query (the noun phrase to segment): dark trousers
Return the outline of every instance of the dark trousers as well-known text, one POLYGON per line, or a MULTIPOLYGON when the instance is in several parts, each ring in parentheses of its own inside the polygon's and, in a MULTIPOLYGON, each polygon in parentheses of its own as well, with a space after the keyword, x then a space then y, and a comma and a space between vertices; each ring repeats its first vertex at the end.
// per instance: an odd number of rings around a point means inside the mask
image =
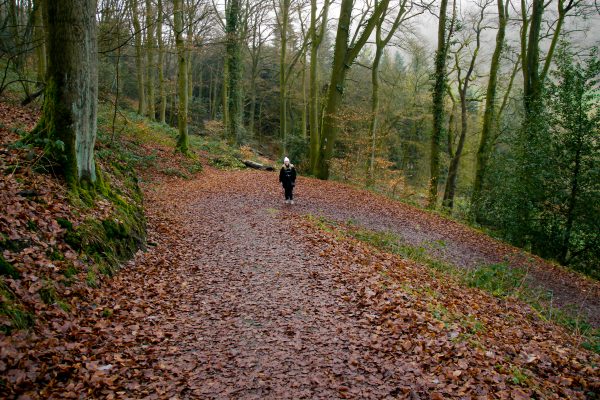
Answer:
POLYGON ((285 199, 288 200, 293 200, 293 186, 284 186, 285 194, 285 199))

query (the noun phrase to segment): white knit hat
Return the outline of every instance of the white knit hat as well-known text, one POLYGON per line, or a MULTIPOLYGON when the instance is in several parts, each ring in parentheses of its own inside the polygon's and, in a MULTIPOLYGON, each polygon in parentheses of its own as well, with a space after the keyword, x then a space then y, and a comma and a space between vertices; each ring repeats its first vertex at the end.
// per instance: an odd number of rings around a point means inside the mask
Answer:
POLYGON ((287 157, 284 158, 284 163, 289 162, 290 162, 289 158, 287 157))

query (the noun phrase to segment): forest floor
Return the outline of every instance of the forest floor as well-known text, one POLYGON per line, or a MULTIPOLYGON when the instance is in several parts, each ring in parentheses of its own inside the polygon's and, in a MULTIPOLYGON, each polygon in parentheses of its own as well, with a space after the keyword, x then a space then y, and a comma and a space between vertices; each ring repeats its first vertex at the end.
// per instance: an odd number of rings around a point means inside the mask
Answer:
MULTIPOLYGON (((65 329, 87 357, 60 387, 61 393, 80 393, 91 386, 95 395, 136 398, 373 398, 480 398, 581 397, 600 389, 599 357, 578 347, 564 331, 552 324, 542 322, 530 309, 515 301, 503 300, 431 274, 427 267, 407 261, 350 238, 343 238, 333 230, 322 229, 304 214, 312 212, 307 193, 323 183, 302 179, 299 183, 297 205, 283 205, 274 173, 247 171, 221 171, 208 168, 198 179, 187 181, 178 179, 145 187, 151 242, 158 244, 127 265, 122 272, 93 295, 97 310, 111 310, 106 318, 86 320, 65 329)), ((341 192, 352 190, 332 184, 321 193, 341 192)))
POLYGON ((483 264, 504 262, 526 266, 530 281, 555 292, 555 301, 585 309, 594 325, 598 323, 599 284, 530 256, 470 228, 444 218, 349 186, 300 177, 296 191, 296 205, 286 205, 275 173, 254 171, 224 171, 207 166, 191 180, 178 178, 144 179, 143 188, 151 246, 124 265, 120 272, 80 299, 76 310, 49 325, 49 331, 1 336, 0 370, 13 389, 31 398, 274 398, 409 398, 416 399, 475 398, 523 399, 534 398, 596 398, 600 388, 599 355, 582 348, 577 338, 516 299, 495 297, 479 289, 467 287, 455 277, 353 237, 358 228, 384 232, 453 266, 467 271, 483 264), (35 349, 22 344, 37 340, 35 349))

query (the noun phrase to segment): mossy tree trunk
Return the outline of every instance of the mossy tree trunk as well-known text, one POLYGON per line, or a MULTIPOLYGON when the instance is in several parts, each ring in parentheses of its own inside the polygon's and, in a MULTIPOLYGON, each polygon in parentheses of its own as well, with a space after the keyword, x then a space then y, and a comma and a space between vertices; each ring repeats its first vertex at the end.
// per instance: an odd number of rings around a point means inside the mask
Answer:
POLYGON ((327 24, 328 11, 331 0, 326 0, 324 3, 322 13, 319 19, 317 16, 317 0, 311 0, 311 15, 309 32, 309 36, 311 41, 310 54, 309 79, 309 120, 310 142, 310 170, 312 174, 316 174, 320 148, 320 121, 319 90, 318 59, 319 49, 322 42, 327 24))
MULTIPOLYGON (((383 26, 386 22, 387 10, 383 12, 379 20, 375 29, 375 54, 372 66, 371 73, 372 90, 371 97, 371 119, 369 129, 369 135, 371 139, 371 152, 367 168, 367 185, 372 186, 374 179, 374 169, 376 153, 376 147, 379 111, 379 69, 382 56, 385 48, 406 16, 408 0, 401 0, 400 4, 400 8, 396 17, 391 25, 387 27, 387 34, 382 35, 383 26)), ((379 3, 376 0, 375 4, 379 3)))
POLYGON ((287 94, 286 75, 287 47, 287 43, 289 24, 289 13, 291 0, 279 0, 279 12, 277 18, 279 27, 281 51, 280 52, 279 72, 280 90, 279 102, 280 118, 280 136, 282 141, 284 155, 287 151, 287 94))
POLYGON ((47 149, 52 157, 57 160, 69 186, 74 189, 82 185, 94 185, 97 179, 94 157, 94 146, 96 137, 98 82, 97 57, 96 4, 95 0, 43 0, 46 31, 46 42, 48 47, 47 83, 41 120, 31 135, 45 140, 47 149))
POLYGON ((221 96, 222 118, 224 129, 224 134, 226 138, 228 134, 229 118, 230 120, 229 111, 229 68, 228 55, 226 54, 224 59, 223 66, 223 72, 221 90, 221 96))
POLYGON ((155 32, 156 24, 154 8, 151 0, 146 0, 146 24, 147 28, 146 35, 146 62, 147 78, 146 76, 147 88, 147 112, 148 116, 151 120, 155 120, 156 116, 155 103, 155 72, 156 67, 155 58, 155 49, 156 45, 155 40, 155 32))
POLYGON ((34 38, 36 49, 36 59, 37 79, 40 83, 44 82, 46 73, 47 64, 46 57, 46 48, 43 15, 43 6, 41 0, 35 0, 34 5, 34 38))
POLYGON ((142 31, 139 18, 139 7, 138 0, 131 0, 131 4, 132 20, 134 32, 136 60, 136 66, 138 90, 138 114, 144 115, 146 111, 145 80, 144 56, 142 42, 142 31))
POLYGON ((241 6, 239 0, 229 0, 226 15, 226 40, 227 58, 226 62, 227 66, 228 92, 227 106, 228 110, 228 119, 227 130, 229 138, 237 143, 241 143, 243 138, 243 130, 242 115, 243 111, 242 104, 242 66, 240 37, 240 18, 241 6))
POLYGON ((508 11, 509 1, 505 5, 503 0, 497 0, 498 20, 498 30, 496 34, 496 43, 490 66, 488 84, 486 92, 486 100, 481 135, 476 159, 475 176, 474 184, 471 199, 471 209, 473 215, 476 219, 480 208, 481 195, 487 170, 487 166, 491 149, 496 116, 496 94, 498 74, 500 63, 500 58, 503 50, 507 23, 508 21, 508 11))
POLYGON ((166 123, 166 118, 167 98, 165 89, 164 66, 164 41, 162 31, 162 27, 164 15, 163 5, 162 0, 157 0, 157 22, 156 37, 158 45, 158 69, 159 91, 160 103, 159 118, 161 123, 166 123))
POLYGON ((178 69, 178 74, 177 79, 178 85, 178 129, 179 133, 176 146, 177 150, 187 155, 189 150, 187 121, 188 107, 187 63, 185 43, 183 38, 184 22, 184 15, 182 7, 182 0, 174 0, 174 31, 177 51, 178 69))
POLYGON ((440 143, 444 133, 444 95, 446 88, 446 60, 448 49, 448 45, 446 40, 447 22, 447 10, 448 0, 441 0, 438 24, 438 43, 435 58, 434 83, 432 94, 432 102, 433 128, 431 136, 430 153, 430 174, 428 200, 428 207, 435 208, 437 203, 440 163, 440 143))
POLYGON ((470 83, 475 77, 473 76, 481 44, 481 34, 484 28, 483 24, 486 13, 487 3, 483 3, 480 7, 479 17, 475 23, 473 30, 475 34, 475 47, 471 54, 471 58, 464 76, 463 71, 461 66, 460 53, 467 48, 472 39, 471 37, 466 38, 454 54, 455 62, 455 68, 457 75, 458 87, 461 111, 461 129, 458 143, 455 151, 451 153, 451 159, 448 171, 443 199, 443 205, 449 209, 453 209, 459 167, 468 129, 468 103, 467 96, 470 83))
POLYGON ((319 159, 317 163, 316 176, 321 179, 329 179, 330 160, 333 156, 333 152, 339 128, 337 114, 342 101, 347 72, 366 43, 382 14, 387 8, 389 0, 383 0, 377 4, 368 20, 363 22, 363 31, 353 36, 357 39, 350 44, 350 30, 354 0, 342 0, 336 36, 331 77, 328 90, 322 129, 322 137, 320 143, 319 159))

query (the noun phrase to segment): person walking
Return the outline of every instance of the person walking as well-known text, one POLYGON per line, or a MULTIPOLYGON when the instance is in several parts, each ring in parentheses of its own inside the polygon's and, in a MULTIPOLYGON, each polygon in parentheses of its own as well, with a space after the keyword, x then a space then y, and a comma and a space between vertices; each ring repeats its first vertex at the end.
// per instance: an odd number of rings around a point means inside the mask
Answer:
POLYGON ((280 171, 279 180, 284 188, 285 196, 285 204, 294 204, 293 197, 293 190, 295 186, 296 176, 296 171, 294 165, 290 163, 289 157, 284 157, 284 163, 280 171))

